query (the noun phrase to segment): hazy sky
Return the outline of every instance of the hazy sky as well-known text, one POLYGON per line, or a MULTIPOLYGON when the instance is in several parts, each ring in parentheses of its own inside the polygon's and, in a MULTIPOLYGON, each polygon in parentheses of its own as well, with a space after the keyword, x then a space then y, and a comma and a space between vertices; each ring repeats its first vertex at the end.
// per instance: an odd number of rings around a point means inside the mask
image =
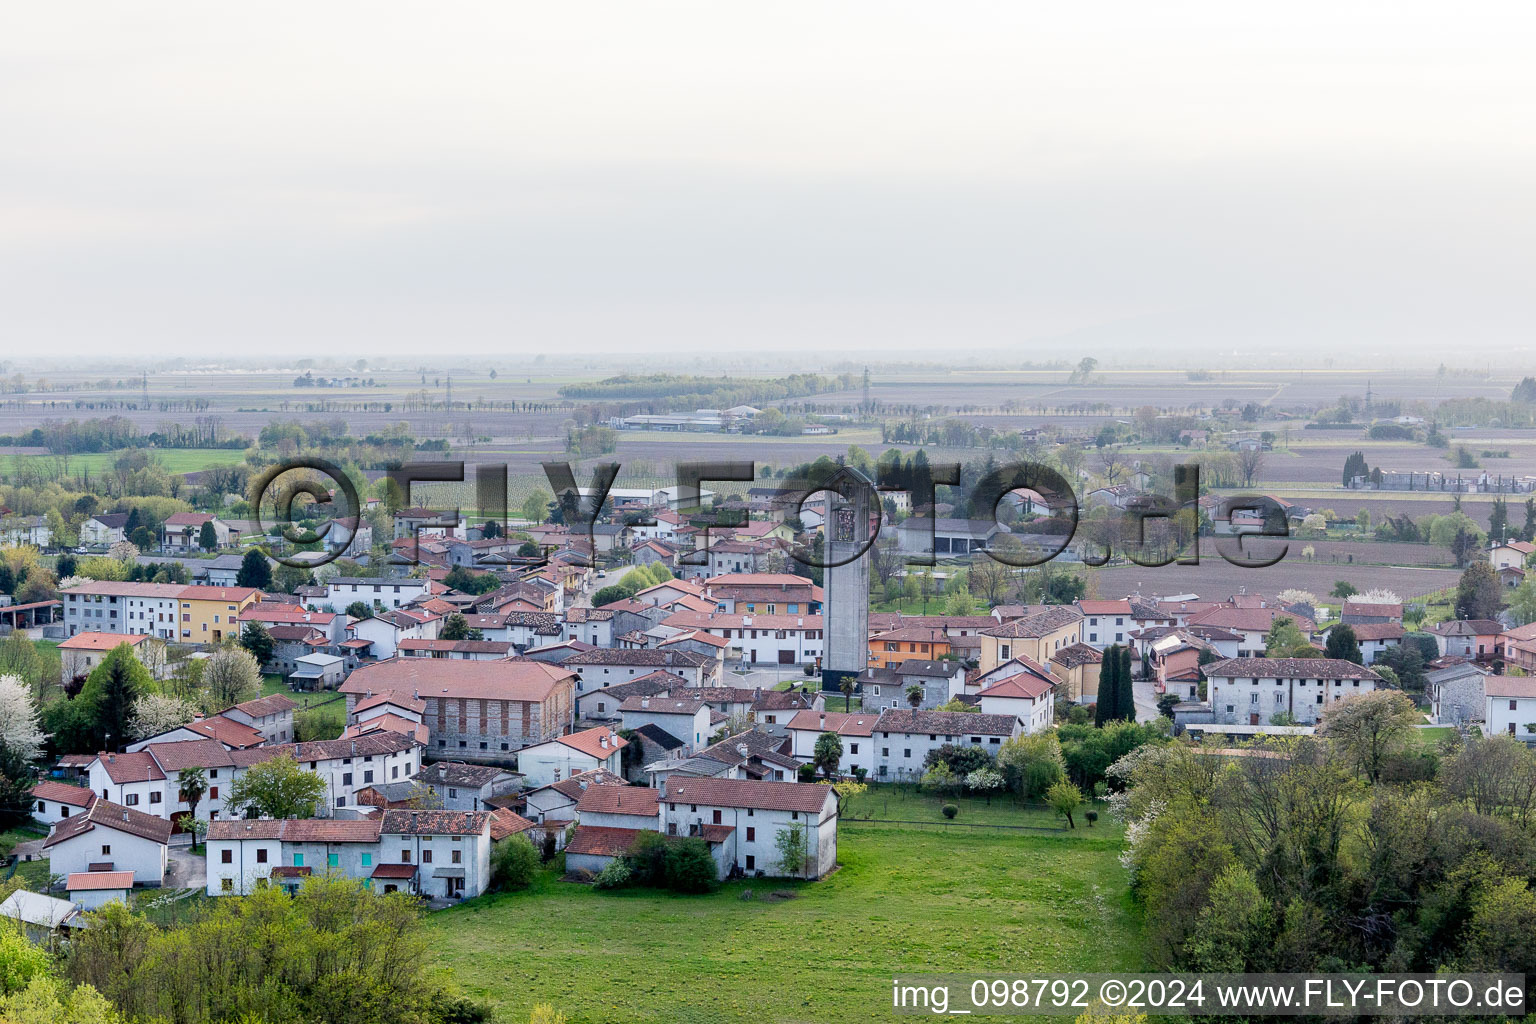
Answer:
POLYGON ((501 352, 762 346, 916 349, 1009 346, 1023 358, 1124 351, 1352 351, 1374 359, 1420 350, 1531 349, 1536 13, 1526 4, 1303 3, 677 3, 11 5, 0 49, 0 350, 83 354, 315 352, 348 356, 454 347, 501 352))

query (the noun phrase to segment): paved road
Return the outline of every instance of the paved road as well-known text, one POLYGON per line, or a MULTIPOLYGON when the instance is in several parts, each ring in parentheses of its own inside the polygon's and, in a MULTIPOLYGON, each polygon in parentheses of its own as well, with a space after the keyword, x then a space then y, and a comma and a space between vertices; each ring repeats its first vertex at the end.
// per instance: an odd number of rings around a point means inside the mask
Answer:
POLYGON ((168 868, 164 883, 167 887, 201 889, 206 888, 206 857, 194 855, 185 847, 171 846, 168 852, 168 868))
POLYGON ((1137 713, 1137 721, 1143 723, 1157 719, 1160 715, 1156 705, 1158 697, 1151 680, 1134 679, 1133 684, 1133 697, 1137 713))

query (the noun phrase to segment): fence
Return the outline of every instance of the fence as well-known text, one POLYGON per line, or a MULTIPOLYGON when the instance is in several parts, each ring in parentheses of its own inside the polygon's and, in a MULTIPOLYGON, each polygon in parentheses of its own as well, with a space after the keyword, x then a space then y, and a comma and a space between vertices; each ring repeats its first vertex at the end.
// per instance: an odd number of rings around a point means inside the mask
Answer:
POLYGON ((964 829, 994 829, 1008 831, 1051 834, 1068 831, 1067 826, 1021 825, 990 823, 961 822, 950 820, 918 820, 840 817, 838 823, 840 828, 860 824, 914 826, 929 826, 945 829, 959 828, 964 829))

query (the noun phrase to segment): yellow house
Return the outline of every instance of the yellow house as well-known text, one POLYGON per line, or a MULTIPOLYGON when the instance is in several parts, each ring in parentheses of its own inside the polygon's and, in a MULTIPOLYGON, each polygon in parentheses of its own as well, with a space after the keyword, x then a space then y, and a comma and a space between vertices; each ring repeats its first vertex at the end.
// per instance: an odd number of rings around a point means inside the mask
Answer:
POLYGON ((876 634, 869 640, 869 666, 881 668, 895 667, 908 660, 938 660, 951 651, 951 645, 944 629, 935 627, 908 626, 876 634))
POLYGON ((1061 694, 1075 703, 1092 703, 1096 701, 1099 677, 1103 659, 1102 653, 1089 645, 1078 643, 1061 648, 1052 657, 1048 667, 1062 681, 1061 694))
POLYGON ((984 673, 1022 654, 1043 665, 1049 664, 1056 652, 1081 641, 1083 616, 1075 607, 1063 605, 1047 607, 1033 614, 1006 622, 981 632, 980 670, 984 673))
POLYGON ((239 636, 238 620, 240 612, 260 601, 261 591, 253 588, 202 586, 188 586, 178 596, 178 639, 185 643, 218 643, 225 639, 239 636))

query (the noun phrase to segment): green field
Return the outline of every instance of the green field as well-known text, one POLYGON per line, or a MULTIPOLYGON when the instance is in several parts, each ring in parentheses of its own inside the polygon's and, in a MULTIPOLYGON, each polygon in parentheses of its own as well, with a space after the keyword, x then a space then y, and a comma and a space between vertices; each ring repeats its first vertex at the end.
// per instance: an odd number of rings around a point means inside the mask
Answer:
MULTIPOLYGON (((148 451, 172 473, 187 473, 200 471, 214 466, 238 464, 244 460, 245 451, 241 449, 130 449, 126 451, 148 451)), ((123 451, 67 456, 67 471, 71 474, 86 470, 94 474, 110 470, 123 451)))
MULTIPOLYGON (((1119 857, 1120 834, 1104 827, 1049 834, 961 828, 891 826, 849 820, 839 829, 839 870, 821 882, 796 884, 773 880, 731 883, 715 894, 693 898, 644 892, 606 893, 543 874, 530 892, 486 897, 432 916, 428 925, 437 958, 470 994, 496 1004, 501 1022, 523 1021, 534 1002, 552 1002, 574 1024, 621 1021, 631 1024, 782 1024, 858 1022, 885 1018, 892 977, 922 973, 1130 970, 1141 966, 1141 944, 1119 857)), ((999 820, 1008 817, 1005 804, 993 804, 999 820)))

